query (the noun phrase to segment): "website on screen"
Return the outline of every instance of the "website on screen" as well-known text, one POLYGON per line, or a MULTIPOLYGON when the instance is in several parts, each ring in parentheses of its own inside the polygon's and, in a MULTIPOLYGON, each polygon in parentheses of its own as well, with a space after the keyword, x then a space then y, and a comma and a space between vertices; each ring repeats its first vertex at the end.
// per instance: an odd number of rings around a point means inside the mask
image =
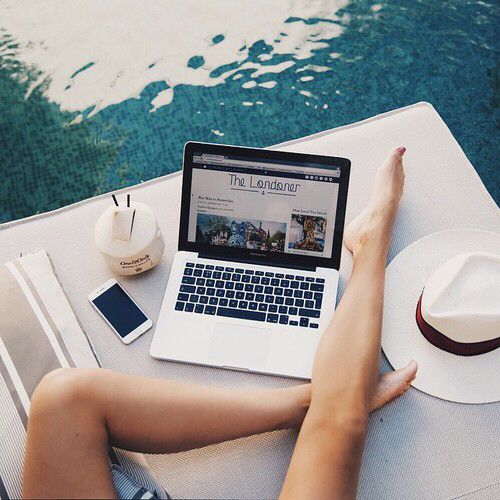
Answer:
POLYGON ((208 245, 225 246, 253 250, 308 255, 319 257, 330 257, 332 252, 340 174, 340 170, 312 164, 297 164, 262 160, 235 158, 216 155, 194 154, 193 164, 188 236, 189 241, 208 245))

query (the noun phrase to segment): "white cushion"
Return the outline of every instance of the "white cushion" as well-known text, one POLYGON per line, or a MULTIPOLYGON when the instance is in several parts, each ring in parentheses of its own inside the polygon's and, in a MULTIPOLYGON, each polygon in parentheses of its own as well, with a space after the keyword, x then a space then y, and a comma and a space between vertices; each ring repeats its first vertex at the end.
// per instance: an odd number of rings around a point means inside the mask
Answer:
MULTIPOLYGON (((480 228, 497 232, 500 224, 498 209, 448 128, 431 105, 421 103, 360 122, 281 145, 282 149, 348 157, 353 161, 346 220, 353 218, 367 202, 376 168, 392 146, 405 145, 408 149, 405 158, 407 187, 396 223, 390 259, 410 243, 431 232, 454 228, 480 228)), ((498 498, 500 451, 499 404, 470 406, 442 401, 412 389, 400 399, 375 413, 371 417, 359 485, 359 498, 451 498, 470 493, 472 498, 498 498)), ((110 196, 104 195, 57 211, 0 226, 0 260, 7 260, 39 246, 46 248, 83 327, 91 339, 104 366, 127 372, 156 377, 167 377, 227 387, 285 387, 294 381, 153 360, 148 354, 152 331, 129 346, 123 345, 102 323, 87 301, 87 293, 111 277, 93 242, 93 226, 101 212, 112 203, 110 196)), ((291 431, 280 431, 169 456, 149 456, 147 460, 172 496, 193 498, 274 498, 278 496, 297 435, 291 431)), ((134 199, 149 204, 158 217, 166 244, 165 254, 158 267, 142 276, 123 279, 123 283, 151 318, 156 322, 177 242, 181 179, 178 173, 127 189, 134 199)), ((343 251, 341 270, 341 290, 345 287, 352 265, 351 255, 343 251)), ((384 360, 383 370, 389 369, 384 360)))

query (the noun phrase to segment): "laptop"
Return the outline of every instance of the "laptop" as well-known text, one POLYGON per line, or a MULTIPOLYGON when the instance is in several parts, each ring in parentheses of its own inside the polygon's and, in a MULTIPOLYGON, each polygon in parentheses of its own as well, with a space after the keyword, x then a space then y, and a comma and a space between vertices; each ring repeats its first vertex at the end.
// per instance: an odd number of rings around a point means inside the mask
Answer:
POLYGON ((322 334, 332 318, 336 301, 350 167, 349 159, 271 150, 191 142, 185 144, 183 171, 179 239, 150 352, 153 358, 304 379, 311 378, 314 355, 322 334))

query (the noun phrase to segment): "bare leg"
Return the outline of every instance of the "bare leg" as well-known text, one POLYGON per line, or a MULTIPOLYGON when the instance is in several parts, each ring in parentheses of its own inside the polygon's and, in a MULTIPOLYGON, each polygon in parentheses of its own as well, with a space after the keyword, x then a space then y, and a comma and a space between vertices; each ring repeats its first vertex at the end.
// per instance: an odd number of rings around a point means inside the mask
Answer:
MULTIPOLYGON (((100 369, 93 370, 67 369, 50 373, 41 383, 32 398, 23 481, 23 496, 31 498, 63 497, 110 498, 115 496, 108 465, 107 452, 109 444, 136 451, 164 453, 185 450, 256 433, 292 427, 300 427, 310 401, 310 385, 306 384, 287 389, 250 391, 229 391, 165 380, 146 379, 100 369)), ((409 369, 402 370, 381 376, 371 409, 381 406, 405 391, 413 375, 409 369)))
MULTIPOLYGON (((115 497, 107 460, 108 444, 136 451, 164 453, 185 450, 252 434, 291 427, 299 427, 307 413, 284 489, 284 495, 311 498, 353 495, 364 436, 367 412, 382 405, 405 391, 415 374, 415 364, 378 378, 378 360, 380 348, 380 325, 385 259, 395 207, 391 211, 374 210, 354 236, 348 242, 355 256, 353 275, 334 319, 322 341, 315 365, 311 395, 310 385, 266 391, 229 391, 163 380, 145 379, 103 370, 68 369, 55 371, 44 379, 33 396, 29 422, 22 495, 30 498, 43 497, 115 497), (308 478, 314 478, 316 484, 310 484, 308 478), (311 409, 307 411, 312 396, 311 409)), ((390 185, 398 170, 388 165, 382 184, 390 185)))
MULTIPOLYGON (((312 380, 311 403, 300 432, 282 493, 282 498, 355 498, 359 470, 364 442, 368 412, 376 391, 379 370, 382 314, 386 258, 394 220, 401 196, 404 182, 402 159, 405 149, 399 148, 392 151, 384 165, 378 171, 371 200, 366 210, 346 230, 345 243, 354 254, 354 266, 350 281, 332 321, 322 338, 316 357, 312 380)), ((414 376, 416 371, 416 363, 412 362, 406 369, 414 376)))

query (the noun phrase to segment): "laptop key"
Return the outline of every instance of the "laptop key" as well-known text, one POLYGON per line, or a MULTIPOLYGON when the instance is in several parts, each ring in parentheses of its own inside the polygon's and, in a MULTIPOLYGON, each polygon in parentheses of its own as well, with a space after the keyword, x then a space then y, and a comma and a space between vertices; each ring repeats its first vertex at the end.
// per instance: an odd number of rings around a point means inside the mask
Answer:
POLYGON ((200 295, 204 295, 206 292, 206 288, 201 286, 198 286, 196 290, 196 293, 200 295))
POLYGON ((208 297, 206 296, 201 296, 199 300, 199 303, 206 304, 208 303, 208 297))
POLYGON ((319 329, 317 328, 319 328, 319 324, 317 323, 310 323, 309 326, 311 328, 319 329))
POLYGON ((276 273, 275 276, 277 278, 284 278, 284 274, 280 273, 276 273))
POLYGON ((206 278, 211 278, 212 276, 212 271, 206 270, 203 273, 203 277, 206 278))
POLYGON ((197 313, 203 313, 204 307, 205 306, 201 304, 197 304, 195 307, 194 312, 197 313))
POLYGON ((288 312, 290 316, 296 316, 298 313, 298 308, 296 307, 289 307, 289 308, 288 312))
POLYGON ((260 276, 264 276, 264 272, 262 271, 255 271, 255 275, 260 276))
POLYGON ((230 298, 234 298, 235 294, 236 293, 232 290, 226 290, 226 294, 225 294, 227 298, 232 299, 230 298))
POLYGON ((302 282, 300 285, 300 289, 303 290, 308 290, 309 288, 309 283, 307 282, 302 282))
POLYGON ((216 288, 223 288, 224 286, 224 281, 220 280, 217 280, 215 284, 216 288))
POLYGON ((258 308, 258 303, 256 302, 249 302, 249 309, 252 310, 257 310, 258 308))
POLYGON ((177 299, 179 301, 187 301, 189 299, 189 295, 185 293, 179 293, 177 299))
POLYGON ((206 293, 209 296, 215 296, 215 289, 213 288, 207 288, 206 293))
POLYGON ((234 283, 230 281, 227 281, 225 284, 225 288, 228 289, 234 289, 234 283))
POLYGON ((293 280, 294 278, 294 276, 289 274, 285 275, 285 278, 288 280, 293 280))
POLYGON ((275 303, 278 304, 283 304, 284 302, 284 297, 280 296, 276 296, 275 299, 275 303))
POLYGON ((194 263, 190 262, 188 262, 185 264, 186 266, 187 267, 193 268, 194 267, 194 263))
POLYGON ((215 315, 216 311, 216 307, 215 306, 207 305, 205 308, 205 314, 211 315, 215 315))
POLYGON ((267 277, 274 277, 274 273, 272 272, 266 272, 265 275, 267 277))
POLYGON ((231 279, 231 274, 227 272, 224 272, 222 275, 222 279, 224 280, 228 280, 231 279))
POLYGON ((235 295, 236 299, 241 300, 242 298, 243 300, 245 296, 244 292, 238 291, 235 295))
POLYGON ((224 290, 222 289, 216 289, 216 296, 219 297, 224 297, 224 290))
POLYGON ((238 282, 241 281, 242 276, 243 275, 239 274, 236 273, 232 275, 232 281, 238 282))
POLYGON ((221 266, 217 266, 215 267, 216 271, 222 271, 225 269, 221 266))
POLYGON ((236 308, 238 304, 238 301, 236 299, 233 299, 229 300, 229 307, 232 308, 236 308))
POLYGON ((195 293, 196 289, 196 287, 192 285, 181 285, 180 288, 180 292, 189 293, 195 293))
POLYGON ((288 324, 289 320, 289 317, 286 315, 280 315, 279 319, 279 323, 282 324, 288 324))
POLYGON ((289 323, 289 325, 294 326, 298 326, 298 321, 295 320, 291 320, 289 323))
POLYGON ((290 287, 294 289, 298 289, 300 285, 301 284, 297 281, 291 281, 290 286, 290 287))
POLYGON ((202 276, 202 270, 200 269, 195 269, 193 273, 194 276, 198 277, 202 276))
POLYGON ((194 306, 195 304, 188 302, 185 305, 184 311, 187 312, 192 312, 194 310, 194 306))
POLYGON ((264 302, 264 295, 260 293, 258 293, 257 295, 256 293, 255 300, 258 302, 264 302))
POLYGON ((215 285, 215 281, 212 279, 207 279, 205 283, 206 286, 209 287, 214 287, 215 285))
POLYGON ((294 299, 290 297, 286 297, 284 303, 288 306, 295 304, 294 303, 294 299))
POLYGON ((248 307, 248 302, 244 300, 240 300, 238 304, 238 307, 241 309, 247 309, 248 307))
POLYGON ((196 284, 200 286, 204 286, 205 284, 205 279, 203 278, 200 278, 196 279, 196 284))
POLYGON ((234 268, 230 267, 226 267, 225 270, 227 272, 234 272, 234 268))
POLYGON ((279 296, 283 295, 284 290, 282 289, 284 288, 275 288, 274 291, 274 295, 278 295, 279 296))
POLYGON ((184 271, 184 275, 189 276, 191 276, 193 273, 193 269, 191 268, 185 268, 184 271))
POLYGON ((309 282, 314 282, 314 278, 312 277, 306 277, 306 281, 309 282))
POLYGON ((303 291, 301 290, 295 290, 294 293, 294 297, 297 298, 302 298, 303 296, 303 291))
POLYGON ((321 309, 322 301, 322 297, 319 297, 319 298, 315 300, 315 303, 314 308, 317 309, 321 309))
POLYGON ((246 293, 245 294, 245 300, 250 301, 254 301, 255 299, 255 294, 253 293, 248 292, 246 293))
POLYGON ((279 306, 278 311, 281 314, 286 314, 288 309, 287 307, 282 305, 283 306, 279 306))
POLYGON ((308 300, 313 298, 313 293, 310 291, 305 291, 304 294, 304 299, 308 299, 308 300))
POLYGON ((222 274, 221 272, 215 271, 212 274, 212 278, 217 280, 221 278, 222 274))
POLYGON ((210 297, 209 302, 210 305, 217 305, 218 303, 218 298, 216 297, 210 297))
POLYGON ((310 289, 313 291, 317 291, 321 292, 324 291, 324 285, 322 284, 313 283, 312 285, 311 283, 310 289))
POLYGON ((289 288, 288 288, 284 290, 284 296, 288 297, 292 297, 293 295, 293 290, 289 288))
MULTIPOLYGON (((262 293, 264 289, 265 288, 261 285, 255 285, 254 288, 254 292, 257 293, 262 293)), ((254 285, 250 285, 248 286, 252 286, 254 285)))
POLYGON ((274 297, 271 295, 266 295, 265 298, 265 302, 269 304, 272 304, 274 301, 274 297))
POLYGON ((267 294, 272 294, 273 292, 273 288, 269 286, 266 286, 264 289, 264 293, 267 294))
POLYGON ((242 276, 242 282, 245 283, 249 283, 251 280, 251 276, 246 274, 242 276))
POLYGON ((204 265, 205 264, 197 263, 195 267, 198 268, 203 268, 206 266, 204 265))
POLYGON ((266 314, 262 312, 256 311, 237 309, 222 307, 218 307, 216 312, 217 316, 229 317, 236 318, 253 320, 260 321, 265 321, 266 317, 266 314))
POLYGON ((278 306, 274 304, 270 304, 268 310, 270 312, 274 313, 278 311, 278 306))
POLYGON ((280 286, 284 288, 288 288, 290 285, 290 281, 285 279, 282 279, 280 282, 280 286))
POLYGON ((299 276, 301 275, 295 277, 295 279, 299 281, 304 281, 305 279, 305 277, 303 276, 299 276))
POLYGON ((301 317, 300 320, 300 326, 303 327, 307 327, 309 323, 309 318, 305 317, 301 317))
POLYGON ((260 303, 259 305, 258 303, 258 310, 261 311, 267 311, 268 307, 268 304, 264 303, 260 303))
POLYGON ((237 273, 242 274, 244 273, 244 269, 238 268, 236 268, 235 271, 237 273))
POLYGON ((205 268, 211 270, 215 269, 214 268, 214 266, 212 265, 206 265, 205 268))
POLYGON ((305 303, 305 307, 308 308, 314 308, 315 306, 315 302, 312 300, 306 300, 305 303))
POLYGON ((295 299, 295 306, 299 308, 304 306, 304 300, 302 299, 295 299))
POLYGON ((261 284, 264 285, 269 285, 270 281, 270 279, 266 277, 262 277, 264 278, 261 278, 261 284))
POLYGON ((175 310, 180 311, 181 311, 185 308, 184 307, 185 302, 176 302, 175 306, 175 310))
POLYGON ((260 278, 261 277, 253 275, 251 279, 251 283, 255 284, 259 284, 260 282, 260 278))
POLYGON ((235 290, 239 290, 240 291, 244 289, 244 287, 243 283, 237 282, 235 284, 235 290))
POLYGON ((267 322, 274 323, 278 323, 278 318, 279 318, 277 314, 270 314, 270 312, 267 316, 267 322))
POLYGON ((271 282, 271 286, 279 286, 280 282, 280 280, 275 278, 272 278, 270 284, 271 282))
POLYGON ((320 311, 318 310, 308 309, 302 308, 300 309, 299 310, 299 315, 311 318, 319 318, 320 316, 320 311))
POLYGON ((226 298, 221 298, 219 301, 219 305, 222 306, 227 306, 228 304, 228 299, 226 298))
POLYGON ((323 278, 316 278, 316 282, 319 283, 325 283, 325 279, 323 278))

